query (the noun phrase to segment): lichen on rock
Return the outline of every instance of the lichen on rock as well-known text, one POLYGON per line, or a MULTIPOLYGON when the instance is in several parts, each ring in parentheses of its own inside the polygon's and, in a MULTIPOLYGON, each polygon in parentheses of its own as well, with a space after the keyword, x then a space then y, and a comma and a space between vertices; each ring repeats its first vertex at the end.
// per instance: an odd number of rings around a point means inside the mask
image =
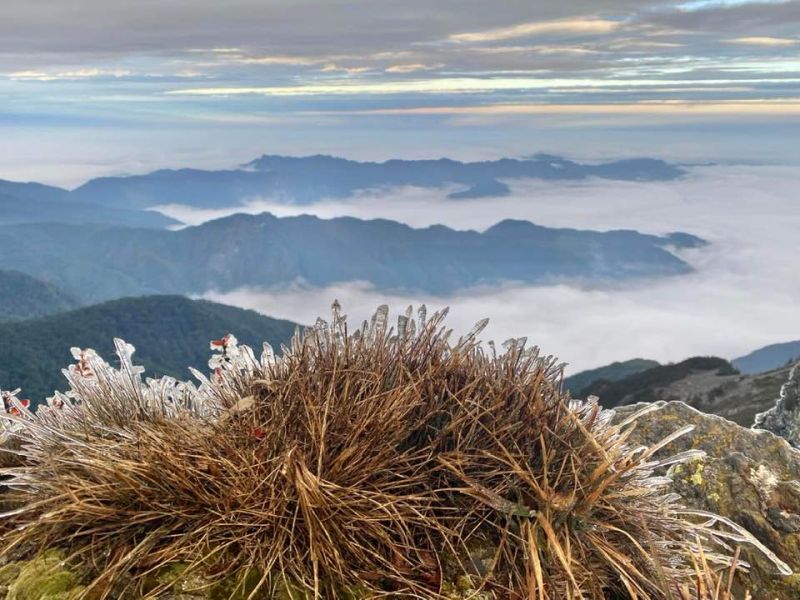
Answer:
MULTIPOLYGON (((649 445, 679 425, 693 424, 694 430, 665 449, 670 453, 690 449, 699 449, 705 452, 704 458, 672 467, 669 473, 672 478, 672 490, 680 495, 686 506, 715 513, 728 518, 749 531, 761 542, 792 567, 796 573, 800 570, 800 453, 784 439, 769 432, 746 429, 719 416, 702 413, 681 402, 658 402, 659 409, 641 418, 629 441, 649 445)), ((754 600, 792 600, 800 598, 800 577, 776 575, 773 565, 761 555, 743 547, 743 556, 752 566, 748 575, 739 578, 740 589, 751 588, 754 600)), ((616 408, 616 419, 624 419, 627 415, 640 409, 642 404, 616 408)))

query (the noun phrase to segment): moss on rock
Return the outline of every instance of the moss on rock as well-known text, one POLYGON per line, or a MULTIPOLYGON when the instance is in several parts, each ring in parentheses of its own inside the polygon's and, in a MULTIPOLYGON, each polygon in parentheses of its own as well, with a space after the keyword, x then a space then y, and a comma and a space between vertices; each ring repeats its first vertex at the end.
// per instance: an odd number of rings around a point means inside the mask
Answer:
POLYGON ((84 589, 79 583, 79 578, 75 573, 65 566, 62 555, 55 551, 50 551, 29 561, 21 563, 12 563, 5 566, 1 577, 9 579, 6 600, 71 600, 77 597, 84 589))

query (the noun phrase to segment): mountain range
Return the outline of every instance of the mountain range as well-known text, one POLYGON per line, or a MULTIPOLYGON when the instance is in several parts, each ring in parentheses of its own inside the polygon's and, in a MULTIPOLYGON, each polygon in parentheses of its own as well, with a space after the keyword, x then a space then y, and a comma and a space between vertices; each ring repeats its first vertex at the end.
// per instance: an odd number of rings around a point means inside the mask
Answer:
POLYGON ((344 198, 366 189, 412 186, 429 188, 456 187, 449 195, 454 199, 504 196, 511 192, 505 181, 518 179, 579 180, 591 177, 630 181, 671 180, 684 175, 683 169, 663 161, 647 158, 623 160, 599 164, 579 163, 555 156, 539 154, 525 159, 506 158, 481 162, 462 162, 445 158, 437 160, 389 160, 385 162, 361 162, 323 155, 300 157, 265 155, 234 170, 207 171, 195 169, 161 170, 147 174, 122 177, 105 177, 92 180, 74 190, 71 194, 76 200, 109 206, 141 209, 166 204, 179 204, 208 208, 231 207, 255 198, 267 198, 294 204, 306 204, 329 198, 344 198))
POLYGON ((145 367, 147 376, 169 375, 184 380, 190 377, 187 369, 190 365, 205 373, 210 355, 209 342, 231 332, 241 341, 258 350, 266 340, 277 349, 291 338, 297 325, 293 322, 266 317, 256 312, 201 300, 192 300, 179 296, 152 296, 136 298, 127 298, 36 319, 0 323, 0 390, 22 388, 25 397, 37 402, 52 394, 54 390, 66 388, 61 369, 73 362, 70 347, 93 348, 108 361, 113 361, 113 337, 119 337, 136 346, 135 362, 145 367))
POLYGON ((436 226, 419 229, 388 220, 362 220, 346 217, 327 220, 308 215, 280 218, 266 213, 259 215, 239 214, 176 231, 114 227, 101 225, 30 224, 0 227, 0 268, 15 268, 55 284, 85 303, 133 295, 170 293, 199 294, 212 290, 226 291, 245 286, 272 287, 301 281, 312 286, 363 280, 382 290, 399 289, 444 294, 479 285, 491 285, 511 281, 533 284, 573 281, 600 283, 685 274, 692 269, 671 250, 701 246, 706 242, 688 234, 677 233, 662 237, 625 230, 603 232, 546 228, 524 221, 504 220, 481 233, 436 226))
POLYGON ((429 160, 390 160, 383 162, 361 162, 323 155, 300 157, 265 155, 234 169, 213 171, 196 169, 160 170, 140 175, 103 177, 90 180, 71 191, 53 186, 32 182, 25 183, 0 180, 0 224, 52 222, 78 224, 102 224, 135 227, 164 228, 179 224, 175 220, 151 209, 162 205, 175 204, 206 208, 233 208, 259 197, 289 204, 308 204, 329 198, 345 198, 368 189, 388 189, 406 186, 445 189, 453 200, 504 196, 511 192, 507 182, 525 179, 556 180, 579 180, 591 177, 629 181, 658 181, 678 178, 685 173, 681 168, 659 160, 643 158, 596 164, 580 163, 555 156, 540 154, 524 159, 507 158, 481 162, 462 162, 449 159, 429 160))
POLYGON ((95 178, 71 191, 37 183, 0 182, 0 269, 15 269, 56 285, 82 304, 145 294, 201 294, 210 290, 229 291, 243 286, 274 287, 299 282, 313 286, 356 281, 366 282, 381 290, 421 291, 443 295, 475 286, 505 283, 544 284, 566 281, 594 284, 685 274, 692 270, 673 250, 704 245, 698 237, 678 232, 664 236, 645 235, 634 231, 585 231, 547 228, 523 221, 502 221, 482 232, 459 231, 438 225, 419 230, 391 220, 323 219, 307 216, 279 218, 269 214, 232 216, 174 232, 175 221, 151 208, 174 203, 206 208, 235 207, 255 197, 267 197, 288 203, 307 204, 326 198, 342 198, 367 189, 391 189, 400 186, 434 187, 448 191, 453 200, 508 194, 508 181, 524 179, 577 180, 593 177, 623 180, 670 180, 684 175, 682 168, 654 159, 635 159, 596 164, 580 163, 550 155, 467 163, 448 159, 362 162, 327 156, 293 157, 266 155, 232 170, 212 171, 194 169, 162 170, 143 175, 95 178))

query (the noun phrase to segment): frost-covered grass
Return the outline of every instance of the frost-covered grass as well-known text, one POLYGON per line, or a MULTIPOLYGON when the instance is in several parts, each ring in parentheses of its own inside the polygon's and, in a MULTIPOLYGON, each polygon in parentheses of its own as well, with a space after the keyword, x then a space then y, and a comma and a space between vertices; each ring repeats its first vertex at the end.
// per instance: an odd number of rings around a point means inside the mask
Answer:
POLYGON ((2 537, 3 551, 60 548, 94 575, 80 594, 119 594, 120 587, 144 589, 156 574, 173 564, 215 580, 238 578, 252 586, 252 598, 290 589, 308 597, 335 598, 350 595, 437 598, 460 576, 471 574, 476 589, 493 597, 550 600, 568 598, 665 600, 669 598, 726 598, 724 582, 712 572, 732 563, 730 543, 757 542, 727 519, 683 508, 656 469, 697 456, 695 451, 656 461, 654 454, 687 429, 680 430, 652 448, 631 448, 625 443, 636 416, 616 426, 595 401, 577 402, 561 393, 561 366, 518 340, 508 341, 501 353, 477 341, 484 322, 457 341, 443 325, 445 314, 405 313, 391 329, 383 306, 371 321, 352 332, 335 304, 333 318, 297 336, 278 356, 266 346, 260 358, 229 336, 212 343, 211 376, 196 373, 200 386, 164 379, 142 381, 142 370, 131 363, 132 347, 118 340, 119 369, 111 367, 91 351, 74 350, 77 363, 67 371, 71 392, 54 396, 34 414, 15 396, 7 396, 6 435, 21 442, 24 465, 7 470, 15 508, 6 516, 14 527, 2 537), (480 570, 468 558, 477 549, 491 550, 480 570))

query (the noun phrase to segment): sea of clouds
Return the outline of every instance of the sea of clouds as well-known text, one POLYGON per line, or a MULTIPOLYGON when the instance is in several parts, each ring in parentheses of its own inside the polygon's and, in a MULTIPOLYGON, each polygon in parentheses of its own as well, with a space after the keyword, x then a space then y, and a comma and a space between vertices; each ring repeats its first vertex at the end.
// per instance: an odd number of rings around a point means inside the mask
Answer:
POLYGON ((233 211, 200 211, 178 206, 160 207, 161 211, 192 225, 233 212, 270 212, 282 216, 306 213, 326 218, 347 215, 363 218, 390 218, 419 228, 440 223, 459 229, 482 230, 505 218, 526 219, 545 226, 603 230, 625 228, 656 234, 678 231, 693 233, 711 242, 708 248, 683 252, 682 257, 695 267, 694 274, 601 289, 564 285, 541 287, 510 285, 499 288, 471 289, 447 298, 415 293, 384 293, 363 282, 348 282, 320 289, 298 285, 277 289, 240 289, 225 293, 210 291, 204 297, 304 323, 312 323, 318 315, 327 316, 332 299, 338 298, 353 320, 366 319, 379 304, 388 303, 395 314, 410 304, 426 303, 431 308, 451 306, 449 324, 462 333, 483 316, 492 319, 483 338, 499 340, 522 336, 569 363, 568 373, 636 356, 671 362, 695 355, 716 355, 733 358, 770 343, 800 339, 800 169, 793 167, 747 166, 694 167, 686 178, 671 182, 617 182, 598 180, 579 182, 512 182, 513 194, 504 198, 458 201, 446 199, 447 190, 400 189, 366 192, 345 201, 327 201, 311 206, 289 206, 261 199, 233 211))

